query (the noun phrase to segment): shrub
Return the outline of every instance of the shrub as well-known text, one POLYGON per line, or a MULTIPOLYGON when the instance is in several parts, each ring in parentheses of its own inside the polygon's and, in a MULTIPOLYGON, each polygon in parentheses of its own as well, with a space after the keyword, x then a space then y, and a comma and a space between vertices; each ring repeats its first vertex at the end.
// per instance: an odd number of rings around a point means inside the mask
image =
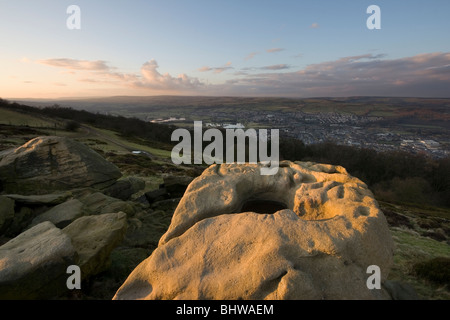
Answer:
POLYGON ((441 285, 444 284, 448 286, 450 285, 450 258, 446 257, 438 257, 433 259, 418 263, 415 264, 413 268, 414 272, 420 277, 441 285))
POLYGON ((78 130, 81 126, 78 122, 74 121, 68 121, 66 124, 65 129, 68 131, 74 131, 78 130))

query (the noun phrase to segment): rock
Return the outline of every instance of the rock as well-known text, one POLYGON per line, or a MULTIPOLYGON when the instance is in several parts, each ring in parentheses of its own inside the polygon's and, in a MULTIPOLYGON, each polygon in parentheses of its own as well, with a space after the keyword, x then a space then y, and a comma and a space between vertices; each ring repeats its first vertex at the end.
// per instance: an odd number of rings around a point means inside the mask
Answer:
POLYGON ((383 283, 384 288, 388 291, 393 300, 420 300, 420 298, 417 294, 413 287, 405 283, 396 281, 388 280, 383 283))
POLYGON ((145 188, 145 182, 143 179, 136 177, 128 177, 120 180, 119 179, 116 183, 101 191, 105 194, 112 197, 120 199, 125 201, 130 199, 132 195, 133 195, 145 188))
POLYGON ((378 265, 381 271, 381 284, 386 280, 393 262, 393 243, 386 220, 372 194, 364 183, 348 174, 343 167, 305 162, 294 162, 282 161, 277 175, 271 176, 261 176, 259 164, 232 164, 212 165, 189 185, 174 214, 168 230, 161 238, 157 249, 133 271, 116 293, 114 299, 341 299, 390 299, 389 294, 383 289, 370 290, 367 286, 367 268, 372 265, 378 265), (252 212, 252 208, 266 208, 267 212, 260 213, 252 212))
POLYGON ((32 206, 52 206, 60 204, 66 201, 72 195, 71 192, 66 192, 62 193, 55 193, 43 195, 26 195, 28 196, 13 194, 8 194, 4 195, 4 196, 14 200, 17 203, 21 205, 32 206))
POLYGON ((160 188, 158 189, 149 191, 145 193, 145 196, 149 204, 151 204, 157 201, 165 200, 169 198, 170 196, 166 189, 164 188, 160 188))
POLYGON ((127 202, 111 197, 107 196, 100 192, 96 192, 94 193, 85 195, 78 198, 84 205, 83 210, 88 213, 85 215, 95 215, 107 213, 123 211, 129 215, 135 214, 136 210, 131 202, 127 202))
POLYGON ((163 182, 164 187, 171 197, 172 198, 182 197, 185 191, 189 184, 193 181, 194 177, 184 176, 168 176, 163 178, 164 184, 163 182))
POLYGON ((25 195, 36 194, 46 194, 57 191, 83 187, 89 187, 104 188, 114 183, 122 175, 117 167, 104 159, 100 155, 83 144, 67 138, 52 136, 34 138, 17 149, 11 150, 0 159, 0 176, 4 193, 17 193, 25 195))
POLYGON ((11 222, 14 216, 14 206, 15 202, 11 199, 6 197, 0 196, 0 234, 3 234, 4 232, 11 222))
POLYGON ((73 245, 79 257, 78 267, 80 267, 82 279, 95 275, 107 269, 110 263, 110 252, 123 240, 127 227, 126 214, 122 212, 117 213, 112 213, 93 216, 86 216, 79 218, 63 229, 62 231, 70 237, 73 245))
POLYGON ((176 198, 174 199, 168 199, 154 202, 153 204, 152 202, 151 208, 155 210, 161 210, 169 212, 173 212, 176 208, 180 200, 180 198, 176 198))
POLYGON ((160 238, 166 231, 172 215, 161 210, 154 211, 143 211, 135 215, 135 217, 128 220, 128 227, 126 236, 122 245, 126 245, 132 247, 148 248, 153 251, 158 246, 158 242, 160 238))
POLYGON ((5 197, 9 198, 15 202, 15 210, 14 217, 3 231, 9 237, 15 237, 21 233, 30 226, 32 220, 52 207, 65 201, 71 196, 71 192, 66 192, 64 193, 59 193, 44 195, 30 195, 26 196, 14 194, 5 195, 5 197))
POLYGON ((67 276, 66 270, 69 265, 76 264, 76 253, 69 237, 56 227, 50 222, 44 222, 24 232, 0 247, 0 299, 46 299, 54 297, 67 290, 66 284, 67 276))
POLYGON ((83 203, 76 199, 73 199, 68 201, 54 207, 46 212, 39 215, 32 220, 31 227, 45 221, 49 221, 53 223, 57 228, 63 228, 78 218, 84 215, 83 207, 83 203))
POLYGON ((16 209, 16 212, 14 213, 14 217, 4 232, 4 234, 8 236, 9 237, 15 237, 27 229, 32 219, 36 216, 33 210, 33 209, 26 207, 20 207, 20 209, 16 209))

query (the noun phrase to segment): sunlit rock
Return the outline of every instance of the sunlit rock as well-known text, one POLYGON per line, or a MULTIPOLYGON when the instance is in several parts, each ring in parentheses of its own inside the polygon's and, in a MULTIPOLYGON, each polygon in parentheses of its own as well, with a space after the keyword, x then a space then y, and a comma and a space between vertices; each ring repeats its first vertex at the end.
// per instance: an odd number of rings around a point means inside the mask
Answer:
POLYGON ((388 276, 393 260, 393 244, 386 220, 372 194, 363 182, 347 173, 343 167, 306 162, 291 162, 283 161, 275 176, 260 175, 260 164, 231 164, 213 165, 189 185, 174 214, 168 230, 161 238, 157 249, 133 271, 115 295, 114 299, 382 299, 390 297, 383 289, 375 289, 368 284, 368 266, 379 266, 379 283, 383 282, 388 276))

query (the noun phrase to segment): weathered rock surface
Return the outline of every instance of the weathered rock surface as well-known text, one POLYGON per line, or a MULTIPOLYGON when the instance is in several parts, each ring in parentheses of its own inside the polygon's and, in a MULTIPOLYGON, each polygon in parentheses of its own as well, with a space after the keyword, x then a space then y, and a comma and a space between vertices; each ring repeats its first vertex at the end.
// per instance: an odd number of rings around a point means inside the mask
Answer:
POLYGON ((367 266, 374 265, 380 266, 382 283, 387 277, 392 264, 393 244, 386 220, 367 186, 358 179, 350 176, 343 167, 305 162, 293 162, 282 161, 277 175, 271 176, 260 176, 260 165, 245 165, 231 164, 213 165, 189 185, 174 214, 170 227, 160 240, 158 248, 134 270, 116 293, 114 299, 379 299, 390 298, 385 290, 367 289, 367 266))
POLYGON ((46 194, 54 191, 67 190, 82 187, 89 187, 104 188, 114 183, 122 175, 117 167, 104 159, 97 153, 85 145, 67 138, 52 136, 38 137, 18 148, 4 153, 0 161, 0 177, 4 193, 18 193, 22 195, 37 194, 46 194))
POLYGON ((100 192, 96 192, 94 193, 88 193, 77 198, 84 204, 83 210, 86 211, 86 215, 95 215, 122 211, 128 214, 133 214, 136 210, 135 206, 131 203, 122 200, 107 196, 100 192))
POLYGON ((32 220, 31 226, 36 225, 45 221, 49 221, 53 223, 56 227, 61 228, 65 227, 78 218, 84 215, 83 207, 83 203, 76 199, 72 199, 54 207, 47 211, 39 215, 32 220))
POLYGON ((0 247, 0 299, 42 299, 51 298, 66 290, 66 282, 67 276, 66 271, 68 266, 76 263, 76 253, 69 237, 50 222, 44 222, 24 232, 0 247))
POLYGON ((82 278, 94 275, 106 269, 110 263, 110 255, 112 250, 123 240, 127 227, 126 214, 122 212, 90 216, 86 216, 79 218, 63 229, 62 231, 70 237, 73 245, 79 257, 78 267, 80 266, 82 278))

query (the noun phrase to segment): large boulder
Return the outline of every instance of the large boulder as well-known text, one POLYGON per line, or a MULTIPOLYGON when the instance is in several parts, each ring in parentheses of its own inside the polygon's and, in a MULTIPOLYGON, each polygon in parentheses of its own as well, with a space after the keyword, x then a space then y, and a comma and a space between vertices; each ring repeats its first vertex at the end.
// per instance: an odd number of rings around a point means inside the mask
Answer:
POLYGON ((123 239, 126 233, 127 225, 126 214, 122 212, 90 216, 86 216, 79 218, 63 229, 62 231, 70 237, 73 245, 79 257, 78 265, 81 270, 81 275, 83 279, 101 272, 108 268, 111 262, 110 257, 111 252, 123 239))
POLYGON ((67 190, 82 187, 104 188, 114 183, 121 175, 119 169, 90 148, 83 144, 67 138, 52 136, 36 137, 17 149, 3 153, 0 162, 0 180, 4 193, 18 193, 22 195, 37 194, 46 194, 54 191, 67 190))
POLYGON ((305 162, 294 162, 282 161, 277 174, 272 176, 260 175, 261 164, 232 164, 212 165, 189 185, 174 214, 169 228, 160 240, 158 248, 132 272, 116 293, 114 299, 384 299, 390 297, 384 289, 368 289, 368 266, 379 266, 381 284, 387 278, 393 261, 393 244, 386 220, 372 194, 364 183, 348 174, 343 167, 305 162))
POLYGON ((57 228, 50 222, 43 222, 24 232, 0 247, 0 299, 44 299, 56 297, 67 289, 66 282, 68 275, 66 272, 69 265, 76 264, 77 255, 71 242, 70 237, 57 228))

